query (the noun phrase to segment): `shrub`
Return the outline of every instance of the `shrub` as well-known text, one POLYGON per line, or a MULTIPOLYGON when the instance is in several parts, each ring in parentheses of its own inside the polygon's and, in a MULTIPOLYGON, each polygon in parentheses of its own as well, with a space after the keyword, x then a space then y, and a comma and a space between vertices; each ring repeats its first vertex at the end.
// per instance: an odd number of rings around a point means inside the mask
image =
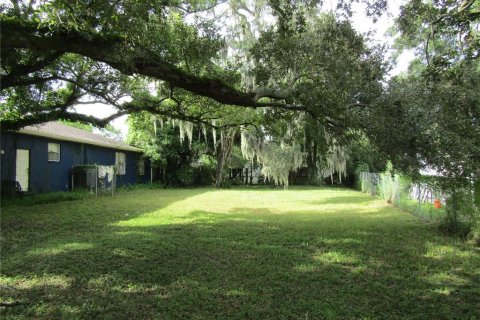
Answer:
POLYGON ((175 175, 175 179, 179 186, 186 187, 192 186, 194 182, 194 170, 192 167, 188 166, 183 166, 175 172, 174 177, 175 175))
POLYGON ((478 222, 480 214, 474 204, 473 194, 468 190, 460 190, 462 191, 454 190, 451 194, 446 203, 446 214, 440 225, 443 230, 449 233, 456 234, 464 238, 465 238, 471 234, 473 238, 478 232, 478 222))
POLYGON ((223 179, 221 183, 215 187, 222 189, 227 189, 232 188, 232 184, 231 180, 227 179, 223 179))
POLYGON ((477 218, 474 224, 473 224, 471 232, 468 234, 467 239, 471 240, 476 246, 480 246, 480 218, 477 217, 477 218))

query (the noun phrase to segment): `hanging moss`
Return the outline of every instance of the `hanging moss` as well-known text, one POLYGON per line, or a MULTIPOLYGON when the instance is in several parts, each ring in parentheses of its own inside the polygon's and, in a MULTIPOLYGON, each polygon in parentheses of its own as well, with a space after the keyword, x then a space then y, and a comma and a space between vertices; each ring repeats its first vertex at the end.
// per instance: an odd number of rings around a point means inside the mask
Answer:
POLYGON ((180 141, 182 144, 186 137, 188 139, 189 147, 191 150, 193 135, 193 123, 188 121, 178 120, 177 123, 180 133, 180 141))
MULTIPOLYGON (((326 142, 329 146, 327 153, 325 156, 326 168, 322 168, 319 171, 321 178, 331 177, 331 181, 332 185, 334 180, 333 177, 337 172, 340 183, 342 182, 342 177, 346 178, 347 168, 347 161, 349 157, 348 153, 348 149, 344 146, 339 145, 335 138, 331 137, 329 133, 325 129, 325 138, 326 142)), ((318 161, 317 165, 321 166, 323 161, 318 161)))
POLYGON ((205 125, 206 124, 202 124, 202 132, 206 143, 208 143, 207 133, 207 129, 205 125))
MULTIPOLYGON (((214 146, 216 146, 217 141, 216 134, 216 129, 213 127, 212 129, 212 133, 214 146)), ((214 125, 216 125, 216 121, 214 120, 212 120, 212 126, 216 126, 214 125)))
POLYGON ((256 158, 262 165, 262 174, 264 175, 269 179, 274 181, 276 185, 282 185, 287 188, 289 184, 288 177, 290 172, 298 170, 303 165, 305 156, 299 145, 288 145, 283 142, 279 144, 272 142, 266 143, 262 137, 258 137, 247 130, 243 129, 241 133, 241 145, 242 155, 248 160, 252 161, 256 158))

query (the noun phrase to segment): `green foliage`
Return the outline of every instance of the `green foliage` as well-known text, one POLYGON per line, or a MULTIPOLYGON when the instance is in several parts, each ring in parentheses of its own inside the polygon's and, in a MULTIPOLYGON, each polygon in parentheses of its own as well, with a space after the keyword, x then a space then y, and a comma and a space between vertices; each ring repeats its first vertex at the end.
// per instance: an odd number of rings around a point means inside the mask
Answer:
POLYGON ((206 129, 200 125, 192 125, 194 134, 191 145, 188 140, 181 141, 180 136, 180 130, 174 121, 158 117, 145 112, 129 116, 129 125, 128 142, 141 148, 145 151, 146 156, 153 160, 154 166, 164 169, 165 175, 163 178, 163 182, 168 185, 180 186, 211 185, 211 177, 215 170, 216 160, 211 154, 214 148, 213 141, 206 129))
POLYGON ((468 234, 467 238, 475 244, 476 246, 480 247, 480 218, 477 217, 476 221, 474 221, 474 223, 469 234, 468 234))
POLYGON ((230 160, 227 165, 227 168, 242 168, 247 164, 249 160, 247 159, 242 155, 241 146, 235 144, 232 148, 230 160))
POLYGON ((134 114, 129 116, 129 130, 127 140, 131 144, 135 145, 144 150, 146 156, 152 160, 155 165, 160 166, 167 166, 173 163, 189 163, 198 157, 201 152, 205 150, 206 146, 202 143, 196 143, 190 148, 188 141, 181 143, 180 138, 179 130, 170 120, 152 115, 146 112, 134 114))
POLYGON ((433 203, 425 203, 419 200, 415 200, 411 198, 411 189, 413 182, 410 177, 390 173, 393 169, 389 163, 387 173, 377 174, 366 172, 361 172, 358 177, 357 185, 359 189, 370 194, 379 196, 388 202, 411 213, 428 220, 437 222, 441 230, 447 233, 461 237, 462 239, 469 238, 474 242, 478 242, 478 226, 480 218, 480 211, 474 200, 474 193, 472 189, 450 189, 454 184, 445 177, 428 176, 415 180, 415 183, 427 186, 433 192, 433 196, 440 198, 446 197, 446 202, 443 208, 434 208, 433 203))
POLYGON ((475 240, 479 240, 476 234, 478 231, 478 222, 480 218, 480 210, 475 206, 473 196, 471 190, 459 189, 453 191, 448 198, 446 204, 446 215, 441 225, 442 229, 449 233, 456 234, 465 239, 470 234, 475 240))
POLYGON ((382 48, 369 48, 364 38, 355 31, 348 21, 339 21, 332 15, 325 14, 310 17, 302 22, 302 28, 291 27, 286 35, 281 29, 271 29, 263 33, 258 42, 252 49, 252 54, 257 63, 255 69, 256 80, 260 85, 267 86, 275 85, 281 91, 287 93, 287 101, 305 106, 309 113, 302 115, 286 115, 275 110, 270 110, 266 113, 265 128, 278 142, 301 145, 306 157, 305 164, 308 168, 309 183, 315 184, 327 177, 332 177, 335 172, 341 182, 347 166, 350 174, 358 162, 366 162, 361 153, 365 154, 374 149, 362 148, 360 145, 369 139, 359 131, 364 127, 361 112, 364 107, 372 103, 382 92, 381 80, 385 71, 381 56, 382 48), (360 151, 358 157, 353 154, 350 162, 346 164, 350 154, 347 146, 351 144, 353 151, 360 151))
POLYGON ((387 93, 383 97, 376 108, 369 110, 370 120, 366 130, 373 143, 390 157, 396 168, 408 173, 413 176, 417 176, 419 169, 428 167, 449 178, 459 185, 465 184, 467 179, 480 167, 480 127, 477 122, 480 114, 480 96, 478 88, 480 87, 480 70, 478 62, 472 62, 458 65, 436 81, 429 81, 422 76, 414 75, 401 78, 394 78, 390 83, 387 93))
POLYGON ((216 184, 216 188, 221 189, 229 189, 233 187, 231 186, 235 185, 235 182, 233 180, 224 179, 218 184, 216 184))
POLYGON ((401 13, 397 20, 397 28, 401 35, 397 39, 397 46, 404 48, 416 48, 430 72, 440 75, 445 71, 461 62, 479 58, 480 42, 480 34, 478 28, 478 22, 480 18, 480 4, 476 1, 468 0, 464 1, 408 1, 401 9, 401 13))
MULTIPOLYGON (((298 145, 305 154, 311 183, 317 183, 324 170, 344 172, 344 159, 348 157, 347 169, 350 173, 361 164, 368 164, 371 171, 382 171, 388 157, 397 169, 417 179, 420 168, 429 167, 449 178, 449 189, 465 187, 471 177, 478 177, 480 153, 480 90, 479 42, 478 20, 480 16, 478 1, 407 1, 401 8, 401 15, 397 20, 398 48, 415 48, 418 56, 407 75, 384 82, 387 64, 384 60, 384 48, 369 46, 366 38, 355 32, 347 17, 352 15, 352 3, 365 3, 367 14, 375 17, 387 7, 387 1, 337 1, 337 14, 320 14, 321 1, 292 1, 266 0, 247 2, 238 0, 228 3, 237 22, 223 38, 215 10, 218 1, 53 1, 12 1, 1 6, 2 40, 2 85, 0 118, 4 127, 15 129, 24 125, 58 119, 74 120, 103 126, 114 117, 129 113, 139 115, 130 122, 135 128, 129 140, 143 148, 158 166, 169 167, 169 173, 196 162, 202 154, 213 154, 222 147, 206 141, 194 142, 190 150, 176 140, 175 126, 152 133, 152 123, 167 118, 195 123, 195 132, 217 120, 217 130, 253 125, 278 144, 298 145), (90 98, 114 106, 119 113, 104 120, 75 113, 71 106, 90 98), (261 19, 266 11, 276 17, 274 22, 263 24, 261 19), (124 96, 131 96, 133 101, 121 103, 124 96), (268 106, 261 110, 238 108, 268 106), (156 90, 147 90, 153 79, 156 90), (331 143, 325 140, 327 133, 332 136, 331 143), (159 119, 152 119, 151 114, 158 115, 159 119)), ((219 158, 217 180, 228 159, 219 158)))
POLYGON ((380 48, 368 48, 363 37, 356 33, 348 21, 337 21, 333 15, 324 14, 308 20, 306 24, 306 30, 287 37, 282 32, 273 29, 263 33, 257 44, 252 50, 252 54, 257 63, 255 71, 257 82, 261 85, 267 86, 273 82, 280 89, 289 93, 288 99, 304 106, 312 112, 319 124, 325 126, 328 131, 336 132, 349 127, 358 121, 358 104, 367 104, 381 92, 381 81, 384 71, 380 48), (335 131, 329 130, 335 126, 335 131))
POLYGON ((476 180, 473 181, 473 202, 476 207, 480 209, 480 177, 477 176, 476 180))
MULTIPOLYGON (((2 50, 2 98, 2 120, 9 120, 8 125, 15 127, 59 119, 67 119, 93 123, 98 126, 104 126, 111 118, 99 119, 78 114, 71 107, 81 100, 91 99, 95 102, 107 103, 117 109, 119 115, 145 109, 149 105, 133 102, 120 103, 120 97, 134 96, 143 91, 150 80, 139 76, 131 76, 136 57, 151 59, 167 65, 167 69, 185 76, 194 76, 202 83, 203 78, 216 78, 218 82, 233 83, 238 80, 238 75, 227 68, 223 69, 214 64, 218 51, 223 48, 223 42, 217 33, 213 22, 199 17, 191 24, 185 21, 188 10, 206 9, 215 4, 210 1, 165 2, 149 1, 140 2, 122 1, 75 2, 53 1, 18 3, 14 1, 10 6, 2 6, 1 19, 4 29, 17 22, 29 32, 72 34, 77 36, 62 36, 64 44, 81 38, 88 42, 95 38, 97 43, 108 45, 116 42, 121 48, 112 49, 108 54, 113 59, 99 59, 93 56, 95 51, 93 47, 79 55, 65 52, 64 48, 60 49, 48 48, 31 50, 14 46, 2 50), (123 61, 119 64, 109 63, 118 59, 123 61)), ((177 110, 154 110, 160 113, 171 113, 177 110)))
POLYGON ((194 179, 194 170, 192 167, 188 166, 184 166, 175 171, 173 175, 179 186, 185 187, 189 187, 193 185, 194 179))
MULTIPOLYGON (((387 202, 392 204, 418 217, 428 221, 440 222, 444 219, 446 214, 444 208, 439 209, 435 208, 432 203, 425 202, 414 199, 411 196, 411 189, 413 182, 411 178, 405 175, 386 173, 379 174, 367 172, 362 172, 358 175, 357 188, 363 192, 380 197, 387 202)), ((441 194, 438 189, 433 188, 432 191, 437 192, 434 196, 438 196, 441 194)), ((391 172, 392 167, 390 167, 391 172)))
POLYGON ((93 132, 93 125, 91 124, 84 123, 80 122, 76 122, 63 120, 60 120, 61 123, 69 126, 84 130, 89 132, 93 132))
POLYGON ((450 189, 467 186, 467 182, 480 166, 479 162, 480 128, 478 121, 480 113, 480 98, 479 94, 480 80, 480 64, 479 60, 480 36, 478 25, 480 14, 478 1, 408 1, 402 8, 396 26, 398 31, 397 46, 400 50, 407 48, 416 48, 417 59, 412 63, 408 74, 392 80, 381 104, 372 115, 376 119, 377 129, 383 126, 383 133, 379 130, 369 136, 376 137, 375 143, 391 157, 396 167, 415 175, 419 168, 426 166, 449 178, 450 189), (390 126, 378 125, 379 122, 388 122, 390 126))

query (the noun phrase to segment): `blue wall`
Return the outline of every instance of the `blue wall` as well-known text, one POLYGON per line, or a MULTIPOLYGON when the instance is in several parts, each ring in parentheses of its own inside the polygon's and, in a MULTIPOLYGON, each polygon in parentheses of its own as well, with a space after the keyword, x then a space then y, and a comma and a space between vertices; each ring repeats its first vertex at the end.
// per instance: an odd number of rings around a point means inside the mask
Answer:
POLYGON ((9 132, 1 132, 1 150, 3 150, 1 157, 1 170, 0 175, 2 180, 15 180, 16 149, 26 149, 30 150, 30 190, 36 192, 65 191, 71 189, 71 172, 72 166, 86 164, 115 165, 115 152, 122 152, 126 154, 126 175, 117 175, 117 187, 129 184, 150 182, 150 165, 149 160, 145 162, 145 176, 138 176, 137 171, 137 160, 141 157, 141 153, 106 148, 85 144, 66 141, 62 141, 41 137, 9 132), (60 162, 48 162, 48 143, 60 143, 60 162))

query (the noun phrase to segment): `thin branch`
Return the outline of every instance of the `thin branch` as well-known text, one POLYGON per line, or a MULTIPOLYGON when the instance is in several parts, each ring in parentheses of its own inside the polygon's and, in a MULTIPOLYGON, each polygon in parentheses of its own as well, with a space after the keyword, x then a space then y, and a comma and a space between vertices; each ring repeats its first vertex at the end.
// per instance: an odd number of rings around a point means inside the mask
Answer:
POLYGON ((251 106, 252 108, 265 107, 269 107, 287 110, 298 111, 303 111, 310 112, 302 105, 298 105, 285 103, 279 102, 257 102, 251 106))
POLYGON ((20 8, 18 2, 18 0, 11 0, 11 2, 13 5, 15 14, 18 16, 20 16, 21 12, 20 13, 20 8))
POLYGON ((111 106, 119 107, 118 103, 108 97, 106 92, 102 92, 94 89, 88 86, 87 86, 79 81, 71 79, 61 76, 57 76, 56 79, 65 81, 70 83, 82 89, 87 92, 97 96, 98 97, 102 99, 109 104, 113 105, 111 106))
POLYGON ((188 14, 192 14, 199 13, 212 10, 213 9, 219 5, 227 2, 229 0, 225 0, 214 3, 210 6, 204 8, 194 9, 194 10, 180 6, 181 5, 173 6, 172 7, 180 10, 183 11, 188 14))
MULTIPOLYGON (((12 79, 30 74, 31 73, 39 71, 51 64, 60 57, 64 53, 58 52, 53 52, 44 57, 43 58, 29 64, 19 64, 14 67, 7 75, 1 77, 1 81, 4 82, 12 81, 12 79)), ((1 35, 4 36, 4 34, 1 35)))
POLYGON ((463 2, 458 9, 458 11, 456 12, 460 13, 469 9, 475 2, 475 0, 464 0, 463 2))

